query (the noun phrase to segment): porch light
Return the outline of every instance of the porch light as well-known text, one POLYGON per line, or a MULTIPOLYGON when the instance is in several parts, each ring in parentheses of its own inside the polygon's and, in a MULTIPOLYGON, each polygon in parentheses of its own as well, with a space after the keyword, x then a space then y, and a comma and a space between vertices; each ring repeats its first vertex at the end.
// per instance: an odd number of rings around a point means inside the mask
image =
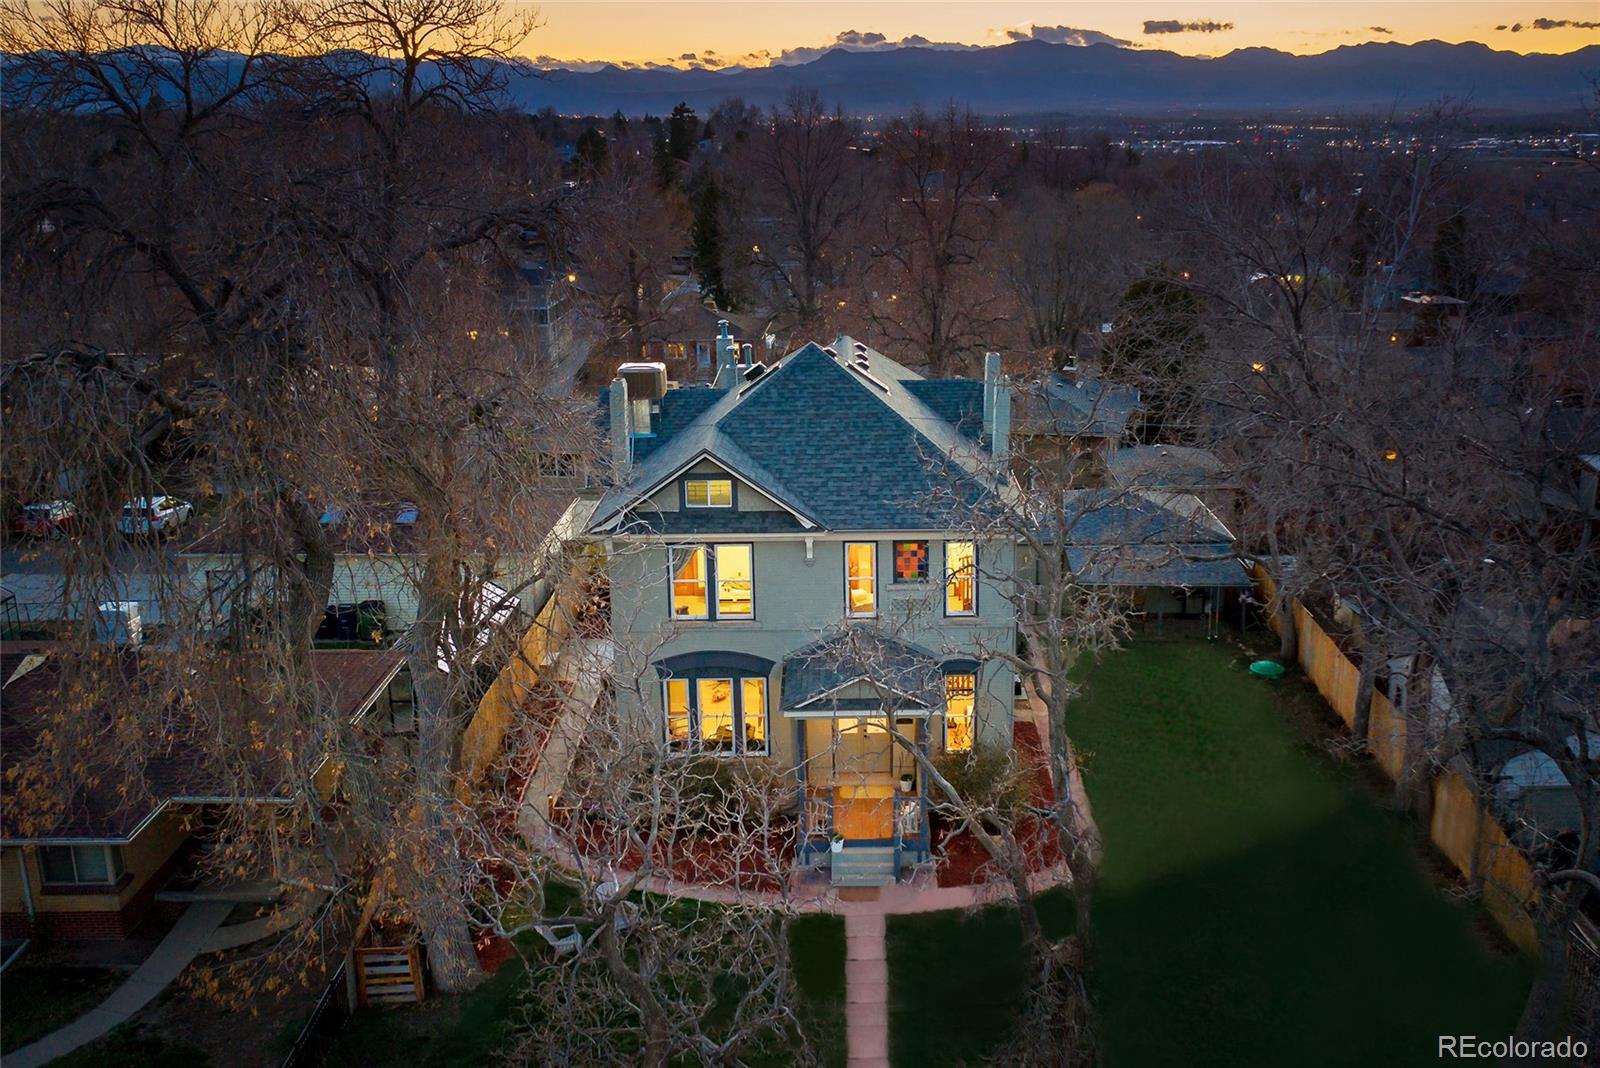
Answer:
POLYGON ((1265 371, 1266 367, 1265 362, 1258 361, 1252 362, 1251 367, 1252 371, 1256 373, 1261 373, 1265 371))
POLYGON ((479 331, 475 329, 467 330, 467 336, 469 340, 476 341, 479 336, 479 331))
POLYGON ((1389 340, 1392 345, 1398 342, 1398 334, 1392 333, 1389 340))
POLYGON ((761 251, 759 244, 753 244, 751 247, 751 252, 758 255, 761 251))
POLYGON ((1396 449, 1390 448, 1384 450, 1382 454, 1384 460, 1388 462, 1393 462, 1399 460, 1399 454, 1396 449))
POLYGON ((569 284, 576 283, 577 279, 577 274, 569 272, 566 276, 566 280, 569 284))

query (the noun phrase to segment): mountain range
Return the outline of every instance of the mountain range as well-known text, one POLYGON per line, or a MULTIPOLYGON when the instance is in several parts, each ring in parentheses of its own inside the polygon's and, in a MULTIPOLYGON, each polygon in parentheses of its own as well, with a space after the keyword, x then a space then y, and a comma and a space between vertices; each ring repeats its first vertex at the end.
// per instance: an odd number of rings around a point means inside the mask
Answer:
POLYGON ((625 69, 522 71, 512 76, 510 92, 517 103, 532 110, 548 106, 562 113, 660 113, 685 100, 703 113, 729 95, 769 107, 794 87, 815 88, 828 100, 860 113, 903 111, 913 105, 937 106, 954 99, 988 115, 1058 112, 1252 112, 1312 108, 1377 110, 1421 105, 1446 97, 1467 102, 1480 111, 1569 111, 1596 100, 1592 80, 1600 76, 1600 44, 1562 55, 1512 53, 1476 43, 1371 43, 1342 47, 1317 55, 1296 55, 1266 48, 1241 49, 1213 59, 1096 44, 1087 47, 1032 41, 966 51, 945 51, 915 47, 866 52, 835 49, 806 64, 715 71, 702 69, 625 69))

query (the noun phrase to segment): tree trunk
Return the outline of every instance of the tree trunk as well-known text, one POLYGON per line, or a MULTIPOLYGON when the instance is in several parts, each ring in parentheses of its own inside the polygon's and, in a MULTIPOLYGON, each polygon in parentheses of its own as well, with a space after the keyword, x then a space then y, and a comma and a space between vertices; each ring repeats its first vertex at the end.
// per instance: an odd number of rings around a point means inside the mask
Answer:
MULTIPOLYGON (((1555 1039, 1562 1019, 1568 983, 1567 934, 1574 910, 1574 887, 1546 887, 1548 902, 1536 908, 1534 918, 1537 929, 1540 954, 1537 970, 1514 1035, 1517 1040, 1536 1042, 1555 1039)), ((1506 1065, 1538 1063, 1537 1059, 1508 1058, 1501 1060, 1506 1065)), ((1576 890, 1580 895, 1586 887, 1580 886, 1576 890)))
POLYGON ((1371 711, 1376 671, 1377 655, 1367 643, 1362 643, 1359 651, 1360 661, 1358 672, 1358 683, 1354 699, 1352 733, 1357 740, 1365 743, 1369 735, 1371 711))

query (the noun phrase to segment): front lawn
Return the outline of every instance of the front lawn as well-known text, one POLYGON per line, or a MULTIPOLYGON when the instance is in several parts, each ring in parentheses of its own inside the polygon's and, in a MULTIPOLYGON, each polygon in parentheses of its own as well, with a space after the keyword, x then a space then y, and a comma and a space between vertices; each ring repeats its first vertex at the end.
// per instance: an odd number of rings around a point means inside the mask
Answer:
MULTIPOLYGON (((1021 931, 1014 908, 998 904, 970 914, 959 910, 890 916, 887 921, 891 1061, 898 1065, 977 1063, 987 1060, 1008 1036, 1022 1000, 1025 982, 1021 931)), ((1072 929, 1071 897, 1058 888, 1038 896, 1037 903, 1047 936, 1064 938, 1072 929)))
POLYGON ((1068 728, 1085 761, 1087 790, 1106 848, 1094 919, 1097 938, 1091 988, 1110 1065, 1116 1068, 1174 1065, 1327 1065, 1423 1063, 1435 1059, 1438 1034, 1508 1035, 1515 1024, 1531 973, 1523 957, 1492 950, 1474 929, 1475 913, 1444 898, 1425 875, 1411 826, 1377 805, 1352 769, 1338 764, 1317 744, 1304 683, 1295 675, 1273 684, 1247 675, 1248 655, 1230 644, 1142 641, 1082 670, 1088 691, 1068 712, 1068 728))
POLYGON ((59 965, 35 965, 22 961, 0 975, 0 1053, 7 1053, 37 1040, 71 1022, 100 1003, 125 980, 126 975, 110 969, 59 965))

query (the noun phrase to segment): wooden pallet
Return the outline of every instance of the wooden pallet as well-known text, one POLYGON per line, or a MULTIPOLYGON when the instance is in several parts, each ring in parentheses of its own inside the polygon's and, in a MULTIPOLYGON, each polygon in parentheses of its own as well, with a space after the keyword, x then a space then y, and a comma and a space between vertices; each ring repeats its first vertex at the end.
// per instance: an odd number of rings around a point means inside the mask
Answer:
POLYGON ((358 1000, 360 1006, 421 1002, 425 995, 422 955, 419 945, 398 947, 360 947, 354 950, 356 969, 358 1000))

